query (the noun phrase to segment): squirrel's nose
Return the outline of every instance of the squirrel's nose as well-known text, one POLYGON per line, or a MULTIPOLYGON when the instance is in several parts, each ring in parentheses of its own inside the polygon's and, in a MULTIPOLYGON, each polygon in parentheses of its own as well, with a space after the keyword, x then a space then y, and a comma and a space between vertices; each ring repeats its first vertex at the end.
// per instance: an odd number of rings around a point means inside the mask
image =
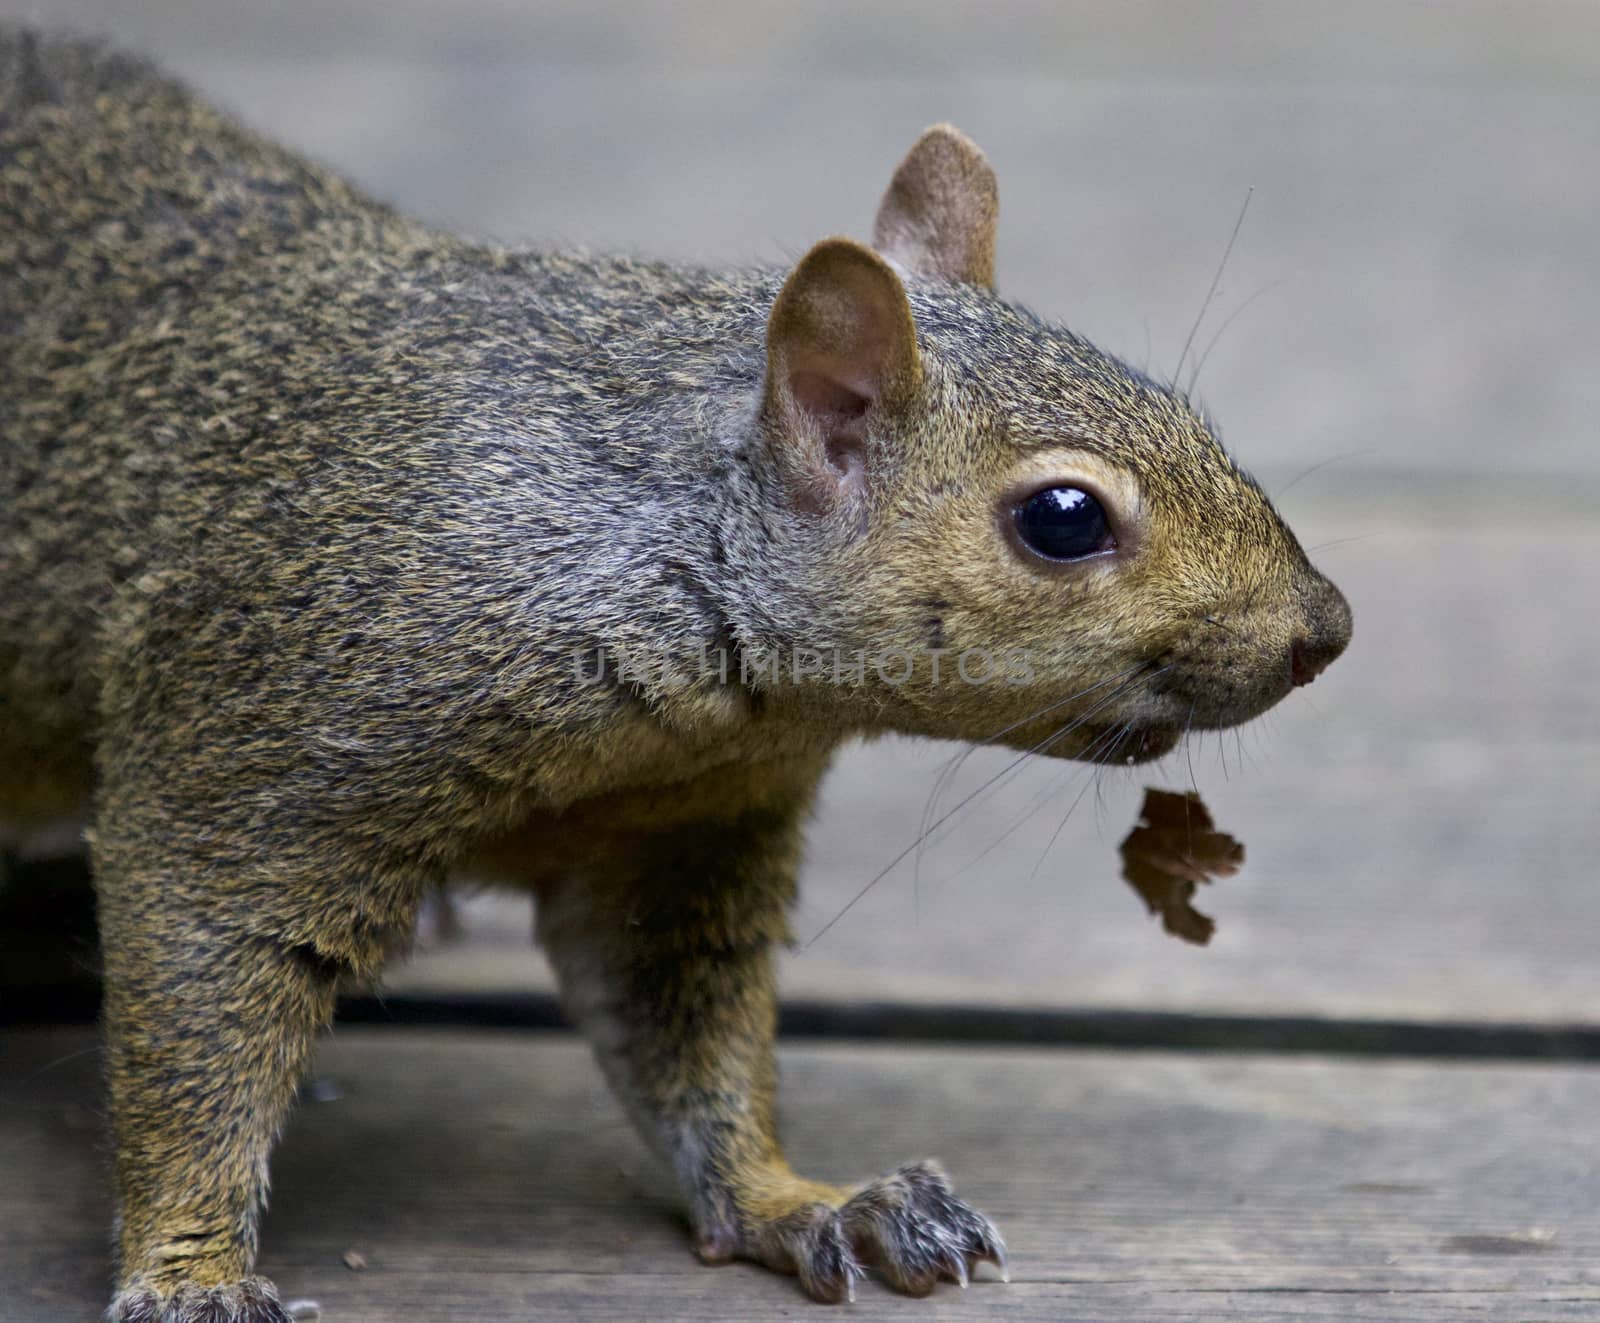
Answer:
POLYGON ((1352 615, 1348 602, 1335 586, 1320 576, 1305 597, 1306 631, 1295 638, 1290 647, 1289 666, 1291 682, 1296 687, 1308 685, 1345 650, 1351 637, 1352 615))

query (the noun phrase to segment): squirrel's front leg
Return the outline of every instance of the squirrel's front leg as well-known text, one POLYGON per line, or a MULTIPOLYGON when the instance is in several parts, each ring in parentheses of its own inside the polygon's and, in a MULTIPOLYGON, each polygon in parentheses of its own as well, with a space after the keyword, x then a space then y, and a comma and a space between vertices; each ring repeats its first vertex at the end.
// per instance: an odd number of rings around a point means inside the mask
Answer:
POLYGON ((156 816, 148 793, 125 793, 113 783, 96 825, 95 850, 105 981, 105 1035, 118 1205, 119 1289, 106 1318, 114 1323, 290 1323, 271 1282, 254 1274, 258 1221, 265 1202, 269 1151, 289 1108, 316 1033, 332 1015, 339 972, 362 964, 341 937, 337 891, 326 876, 307 880, 271 875, 271 865, 223 865, 186 847, 182 827, 156 816), (313 940, 289 913, 295 899, 327 894, 325 921, 313 940))
POLYGON ((118 1201, 119 1293, 107 1317, 112 1323, 189 1323, 225 1318, 243 1323, 287 1323, 288 1318, 269 1282, 253 1276, 258 1218, 265 1202, 268 1155, 306 1062, 312 1035, 330 1016, 333 1004, 333 980, 291 950, 231 931, 227 914, 186 911, 156 894, 157 883, 114 867, 101 872, 106 1047, 118 1201))
POLYGON ((1004 1269, 1004 1243, 989 1220, 954 1195, 941 1169, 929 1162, 911 1164, 851 1190, 804 1179, 789 1169, 776 1132, 774 946, 787 936, 800 813, 759 811, 728 821, 635 835, 625 857, 608 856, 606 866, 540 890, 539 933, 560 975, 570 1007, 589 1036, 607 1076, 649 1142, 671 1162, 689 1198, 697 1250, 709 1263, 739 1256, 797 1275, 809 1295, 830 1303, 851 1297, 867 1263, 900 1291, 924 1295, 942 1278, 965 1283, 972 1264, 985 1258, 1004 1269))

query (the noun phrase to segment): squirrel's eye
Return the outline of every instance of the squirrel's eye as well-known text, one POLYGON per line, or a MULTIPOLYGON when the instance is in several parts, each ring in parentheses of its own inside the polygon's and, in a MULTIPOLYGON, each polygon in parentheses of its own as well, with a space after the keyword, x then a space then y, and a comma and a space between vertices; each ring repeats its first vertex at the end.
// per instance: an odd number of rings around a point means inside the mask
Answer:
POLYGON ((1017 531, 1023 543, 1037 554, 1053 560, 1075 560, 1113 549, 1116 544, 1103 508, 1095 497, 1078 488, 1064 486, 1043 489, 1030 496, 1017 507, 1014 518, 1017 531))

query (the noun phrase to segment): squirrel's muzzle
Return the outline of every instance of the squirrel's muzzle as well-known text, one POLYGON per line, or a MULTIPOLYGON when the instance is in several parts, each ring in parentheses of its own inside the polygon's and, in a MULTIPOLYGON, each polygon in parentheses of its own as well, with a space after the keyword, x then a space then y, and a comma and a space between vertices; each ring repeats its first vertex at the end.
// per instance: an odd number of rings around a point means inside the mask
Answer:
POLYGON ((1305 595, 1304 612, 1307 629, 1295 637, 1290 646, 1289 668, 1291 682, 1296 688, 1308 685, 1344 652, 1350 640, 1352 627, 1352 614, 1347 600, 1332 583, 1318 575, 1305 595))

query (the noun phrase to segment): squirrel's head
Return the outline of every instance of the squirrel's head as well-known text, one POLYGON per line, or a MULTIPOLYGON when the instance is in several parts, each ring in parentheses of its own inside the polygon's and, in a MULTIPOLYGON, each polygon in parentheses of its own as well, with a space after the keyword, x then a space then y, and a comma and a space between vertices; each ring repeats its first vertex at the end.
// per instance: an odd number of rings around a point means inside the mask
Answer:
POLYGON ((804 584, 807 617, 781 644, 822 655, 795 684, 865 726, 1013 745, 1063 756, 1143 759, 1168 751, 1188 728, 1226 727, 1255 717, 1335 660, 1350 639, 1351 613, 1341 593, 1315 569, 1257 484, 1236 466, 1187 399, 996 295, 993 286, 997 185, 984 155, 952 127, 927 131, 897 170, 877 216, 874 248, 836 238, 813 247, 790 273, 770 312, 758 445, 785 510, 769 533, 785 542, 789 603, 804 584))

